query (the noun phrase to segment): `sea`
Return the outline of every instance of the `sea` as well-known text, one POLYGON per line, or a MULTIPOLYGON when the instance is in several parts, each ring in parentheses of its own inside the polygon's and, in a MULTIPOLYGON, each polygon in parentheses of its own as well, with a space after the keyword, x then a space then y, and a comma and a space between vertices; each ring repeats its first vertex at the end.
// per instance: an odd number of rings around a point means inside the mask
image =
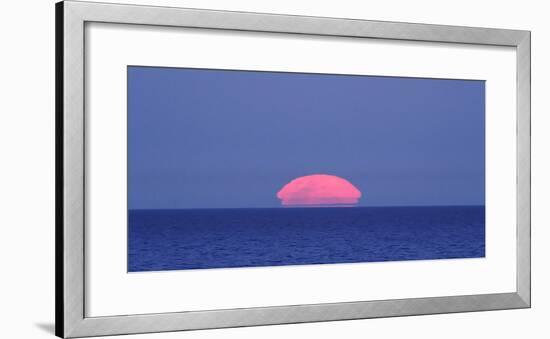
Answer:
POLYGON ((419 207, 356 207, 213 209, 143 210, 128 210, 128 272, 273 266, 375 262, 464 258, 477 258, 485 256, 485 206, 423 206, 419 207))

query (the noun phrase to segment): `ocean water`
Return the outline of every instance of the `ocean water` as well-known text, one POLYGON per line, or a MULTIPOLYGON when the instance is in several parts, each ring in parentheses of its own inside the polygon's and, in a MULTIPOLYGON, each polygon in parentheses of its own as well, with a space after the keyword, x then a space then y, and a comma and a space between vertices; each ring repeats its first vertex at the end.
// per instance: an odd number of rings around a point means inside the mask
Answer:
POLYGON ((171 270, 267 266, 344 263, 485 257, 485 206, 453 206, 449 207, 386 207, 223 209, 143 210, 130 210, 128 217, 128 272, 171 270))

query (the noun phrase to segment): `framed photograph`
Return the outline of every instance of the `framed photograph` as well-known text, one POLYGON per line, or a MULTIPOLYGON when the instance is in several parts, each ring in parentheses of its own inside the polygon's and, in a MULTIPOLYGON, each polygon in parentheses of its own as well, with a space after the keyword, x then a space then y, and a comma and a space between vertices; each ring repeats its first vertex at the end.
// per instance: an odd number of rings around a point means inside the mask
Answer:
POLYGON ((175 8, 64 1, 56 4, 56 333, 60 338, 170 331, 523 308, 530 308, 530 32, 526 31, 175 8))

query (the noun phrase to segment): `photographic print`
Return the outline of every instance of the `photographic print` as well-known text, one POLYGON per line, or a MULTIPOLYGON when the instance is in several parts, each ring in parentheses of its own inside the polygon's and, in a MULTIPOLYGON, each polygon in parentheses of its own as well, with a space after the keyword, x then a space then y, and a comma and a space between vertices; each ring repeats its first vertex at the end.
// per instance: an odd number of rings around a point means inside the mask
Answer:
POLYGON ((59 337, 80 337, 287 324, 527 308, 531 307, 531 31, 202 9, 64 1, 56 4, 55 139, 55 192, 55 331, 59 337))
POLYGON ((128 272, 323 264, 333 264, 485 257, 485 82, 481 80, 419 78, 355 75, 129 66, 127 70, 128 100, 128 272))

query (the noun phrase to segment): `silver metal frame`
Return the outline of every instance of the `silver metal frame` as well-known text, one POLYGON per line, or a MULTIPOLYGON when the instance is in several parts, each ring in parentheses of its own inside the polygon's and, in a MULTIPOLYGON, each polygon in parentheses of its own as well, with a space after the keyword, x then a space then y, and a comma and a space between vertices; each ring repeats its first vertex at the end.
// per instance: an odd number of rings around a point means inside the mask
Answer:
POLYGON ((56 227, 56 335, 63 337, 76 337, 263 325, 459 312, 525 308, 530 307, 530 74, 530 32, 526 31, 343 19, 160 7, 66 1, 56 4, 56 227), (421 298, 287 306, 99 317, 86 317, 84 310, 85 297, 84 262, 84 180, 85 174, 84 151, 84 27, 86 22, 99 22, 283 33, 344 37, 371 38, 489 45, 512 46, 517 50, 517 291, 513 293, 421 298))

